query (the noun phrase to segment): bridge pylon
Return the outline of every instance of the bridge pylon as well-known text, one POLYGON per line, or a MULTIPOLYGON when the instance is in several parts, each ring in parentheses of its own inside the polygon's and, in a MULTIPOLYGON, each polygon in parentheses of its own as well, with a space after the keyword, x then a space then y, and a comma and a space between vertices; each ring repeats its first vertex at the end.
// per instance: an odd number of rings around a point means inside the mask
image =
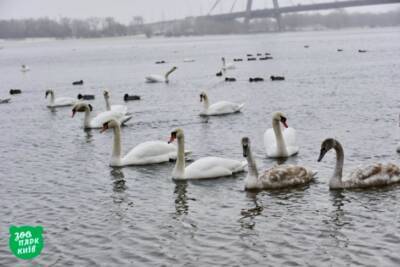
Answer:
POLYGON ((279 5, 278 0, 273 0, 273 4, 274 14, 275 12, 274 16, 276 20, 278 29, 278 31, 282 31, 283 27, 282 29, 281 13, 279 11, 279 5))
POLYGON ((251 20, 251 12, 252 4, 253 0, 247 0, 246 11, 245 10, 246 14, 244 20, 244 24, 246 28, 247 29, 248 29, 250 18, 251 20))

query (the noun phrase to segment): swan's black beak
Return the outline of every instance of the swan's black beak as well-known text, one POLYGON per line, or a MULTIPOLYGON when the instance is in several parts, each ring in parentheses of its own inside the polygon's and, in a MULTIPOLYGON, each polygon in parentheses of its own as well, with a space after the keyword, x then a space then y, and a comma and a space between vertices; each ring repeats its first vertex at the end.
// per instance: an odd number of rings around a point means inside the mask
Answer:
POLYGON ((323 158, 326 152, 322 149, 321 149, 319 157, 317 161, 320 162, 323 158))

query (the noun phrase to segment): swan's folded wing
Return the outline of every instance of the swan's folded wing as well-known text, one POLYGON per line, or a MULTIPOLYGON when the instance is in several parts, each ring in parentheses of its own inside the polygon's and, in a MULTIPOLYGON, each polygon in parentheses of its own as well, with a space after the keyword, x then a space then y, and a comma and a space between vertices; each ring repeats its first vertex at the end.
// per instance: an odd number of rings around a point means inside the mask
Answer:
POLYGON ((141 143, 134 147, 124 158, 128 159, 147 160, 152 157, 165 156, 167 162, 169 159, 168 155, 171 153, 176 153, 176 146, 167 143, 162 141, 148 141, 141 143))
POLYGON ((288 146, 297 147, 296 136, 296 130, 294 128, 288 127, 290 128, 285 128, 283 131, 283 136, 287 147, 288 146))
POLYGON ((240 110, 239 105, 231 102, 225 101, 219 101, 219 102, 212 104, 208 109, 208 113, 213 114, 223 114, 232 113, 236 112, 240 110))
POLYGON ((128 109, 126 105, 111 105, 111 111, 114 111, 119 112, 125 114, 127 113, 128 109))
POLYGON ((237 172, 244 169, 243 163, 239 161, 231 159, 222 158, 216 157, 205 157, 197 160, 185 168, 185 177, 188 179, 200 179, 213 178, 232 175, 233 172, 237 172))
POLYGON ((124 114, 114 111, 110 110, 112 111, 107 111, 99 113, 98 115, 91 120, 91 126, 94 128, 101 128, 105 122, 107 122, 112 119, 114 119, 120 122, 121 124, 121 120, 124 118, 124 114))
POLYGON ((267 129, 264 134, 264 145, 266 150, 269 151, 274 151, 276 148, 276 139, 275 134, 272 128, 268 129, 267 129))
POLYGON ((265 187, 272 188, 278 188, 294 186, 304 184, 306 184, 311 181, 314 177, 315 173, 301 166, 293 165, 278 165, 267 170, 262 174, 261 179, 265 187))

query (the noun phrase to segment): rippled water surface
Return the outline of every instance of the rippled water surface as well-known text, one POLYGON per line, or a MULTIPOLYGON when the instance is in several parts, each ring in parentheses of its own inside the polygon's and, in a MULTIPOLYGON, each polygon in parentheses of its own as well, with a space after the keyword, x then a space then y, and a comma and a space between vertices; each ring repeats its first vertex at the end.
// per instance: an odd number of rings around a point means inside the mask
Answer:
POLYGON ((9 88, 21 88, 23 93, 12 98, 12 103, 0 105, 1 118, 0 157, 0 266, 291 266, 398 266, 400 262, 400 186, 359 191, 328 191, 328 180, 333 171, 334 153, 330 153, 322 163, 316 163, 321 141, 327 137, 335 137, 341 141, 345 149, 345 170, 377 161, 399 163, 399 155, 394 151, 398 141, 398 129, 400 69, 400 29, 365 30, 167 39, 122 39, 4 42, 0 51, 0 98, 7 97, 9 88), (262 134, 271 125, 271 113, 281 109, 287 116, 289 125, 297 129, 300 154, 286 162, 307 165, 318 171, 317 181, 307 187, 281 191, 252 193, 244 191, 245 172, 230 178, 175 183, 171 178, 173 163, 117 169, 108 166, 112 143, 112 131, 101 134, 98 130, 86 132, 82 129, 83 115, 79 114, 72 119, 70 107, 51 112, 47 107, 44 93, 46 88, 54 88, 57 96, 75 96, 79 93, 97 94, 92 103, 96 112, 104 110, 102 92, 105 87, 111 91, 113 103, 122 103, 122 96, 126 93, 142 95, 142 101, 126 103, 134 117, 122 131, 123 151, 127 151, 138 143, 148 140, 167 140, 172 129, 180 127, 185 130, 187 147, 193 151, 192 159, 212 155, 242 159, 240 138, 250 136, 260 169, 277 163, 265 157, 262 134), (12 225, 44 225, 45 247, 41 255, 33 261, 19 261, 8 251, 8 227, 12 225), (229 100, 247 103, 242 114, 206 119, 197 116, 201 109, 198 93, 207 89, 210 101, 229 100), (270 52, 275 60, 237 63, 236 68, 228 73, 239 80, 235 83, 226 83, 214 75, 219 69, 221 56, 231 59, 259 52, 270 52), (144 84, 144 77, 151 73, 162 73, 173 65, 179 66, 168 84, 144 84), (285 82, 248 83, 248 77, 260 76, 266 78, 272 75, 285 75, 285 82), (20 63, 31 67, 31 72, 20 73, 20 63), (82 79, 86 82, 83 86, 72 86, 70 82, 82 79), (194 58, 197 62, 183 63, 183 58, 194 58), (153 64, 158 60, 168 61, 163 65, 153 64), (367 49, 368 53, 358 53, 357 49, 367 49))

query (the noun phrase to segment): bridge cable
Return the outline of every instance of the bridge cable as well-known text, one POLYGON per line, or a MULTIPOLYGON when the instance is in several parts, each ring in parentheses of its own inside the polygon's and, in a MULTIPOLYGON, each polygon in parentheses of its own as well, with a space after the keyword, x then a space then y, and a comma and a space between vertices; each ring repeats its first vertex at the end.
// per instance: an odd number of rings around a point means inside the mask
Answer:
POLYGON ((214 4, 211 8, 207 15, 210 15, 211 13, 219 3, 221 0, 216 0, 214 4))

